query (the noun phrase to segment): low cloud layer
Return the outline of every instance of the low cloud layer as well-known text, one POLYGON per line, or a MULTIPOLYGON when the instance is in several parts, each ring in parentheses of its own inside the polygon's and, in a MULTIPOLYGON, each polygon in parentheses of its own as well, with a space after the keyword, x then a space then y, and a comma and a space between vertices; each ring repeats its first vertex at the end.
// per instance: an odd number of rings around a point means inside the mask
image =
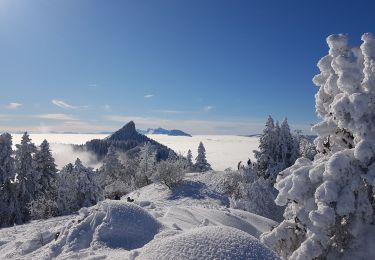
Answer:
MULTIPOLYGON (((161 127, 168 129, 179 129, 195 135, 200 134, 252 134, 261 133, 265 125, 265 120, 241 121, 221 121, 199 120, 172 120, 153 117, 139 117, 129 116, 114 115, 105 117, 106 120, 121 123, 127 122, 133 120, 136 124, 137 128, 143 129, 161 127)), ((292 129, 300 129, 306 133, 310 133, 310 128, 309 124, 292 125, 292 129)))
POLYGON ((51 120, 55 120, 70 121, 74 121, 79 120, 70 115, 58 113, 55 114, 46 114, 36 115, 35 117, 37 118, 51 120))
MULTIPOLYGON (((228 135, 242 135, 257 134, 263 131, 265 124, 265 120, 261 119, 233 120, 209 120, 187 119, 167 119, 160 117, 146 117, 118 115, 102 115, 99 120, 82 120, 71 115, 62 113, 51 114, 31 115, 13 116, 15 115, 0 114, 0 121, 5 122, 0 125, 0 132, 7 132, 14 133, 27 131, 33 133, 48 133, 52 132, 63 133, 69 132, 80 133, 91 133, 112 132, 117 130, 130 121, 134 121, 138 129, 142 129, 162 127, 168 129, 178 129, 194 135, 205 135, 209 134, 228 135), (27 120, 29 120, 29 124, 24 124, 27 120), (34 122, 30 122, 31 118, 34 122), (38 118, 40 120, 35 122, 38 118)), ((298 129, 307 134, 311 134, 311 123, 293 123, 291 120, 290 124, 292 129, 298 129)), ((163 111, 168 114, 179 114, 179 111, 163 111)))
POLYGON ((100 167, 101 163, 97 160, 97 158, 93 153, 86 151, 76 151, 72 145, 66 144, 56 144, 54 143, 50 145, 55 162, 59 169, 61 169, 61 168, 69 163, 74 163, 77 158, 79 158, 85 166, 91 167, 95 169, 100 167))

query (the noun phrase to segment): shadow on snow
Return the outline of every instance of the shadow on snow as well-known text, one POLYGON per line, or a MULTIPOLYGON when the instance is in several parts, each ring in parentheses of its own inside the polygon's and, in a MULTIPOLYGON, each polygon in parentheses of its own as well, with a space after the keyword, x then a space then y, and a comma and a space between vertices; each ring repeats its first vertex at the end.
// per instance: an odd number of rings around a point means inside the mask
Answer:
POLYGON ((193 199, 200 200, 209 198, 210 199, 219 200, 223 205, 228 206, 229 206, 229 199, 224 195, 214 191, 208 188, 207 185, 201 182, 191 181, 185 181, 183 184, 173 189, 171 195, 166 199, 170 200, 174 200, 183 198, 187 197, 193 199))

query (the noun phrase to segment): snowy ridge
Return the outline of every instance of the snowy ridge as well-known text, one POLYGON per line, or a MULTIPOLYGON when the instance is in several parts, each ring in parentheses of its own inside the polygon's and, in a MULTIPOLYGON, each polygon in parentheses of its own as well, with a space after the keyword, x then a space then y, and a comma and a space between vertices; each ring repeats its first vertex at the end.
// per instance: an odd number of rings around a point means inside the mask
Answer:
POLYGON ((209 172, 201 174, 192 173, 187 176, 183 185, 174 191, 170 191, 166 187, 159 184, 152 184, 130 193, 120 201, 106 200, 101 202, 95 206, 81 209, 78 215, 73 215, 55 218, 43 221, 36 221, 20 226, 0 229, 0 259, 75 259, 79 258, 90 259, 223 259, 277 259, 275 254, 258 241, 260 234, 271 229, 277 222, 245 211, 227 208, 228 199, 221 191, 221 185, 225 177, 226 172, 209 172), (128 195, 134 199, 134 203, 125 202, 128 195))

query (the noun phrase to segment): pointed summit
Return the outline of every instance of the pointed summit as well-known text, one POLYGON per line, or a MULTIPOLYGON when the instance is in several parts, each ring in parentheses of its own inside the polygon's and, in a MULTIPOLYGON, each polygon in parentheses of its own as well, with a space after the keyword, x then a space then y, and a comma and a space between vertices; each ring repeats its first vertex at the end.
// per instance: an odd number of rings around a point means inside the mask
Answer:
POLYGON ((136 124, 132 121, 130 121, 120 129, 114 133, 109 137, 109 140, 119 140, 138 139, 140 135, 141 136, 137 131, 135 125, 136 124))
POLYGON ((104 139, 94 139, 87 142, 82 148, 92 152, 97 155, 98 159, 100 160, 104 158, 108 151, 109 147, 113 146, 117 151, 126 153, 131 156, 137 155, 144 144, 150 143, 156 152, 156 156, 157 160, 163 160, 167 159, 169 154, 171 150, 167 147, 144 135, 139 133, 136 129, 135 123, 132 121, 130 121, 120 129, 108 137, 104 139))

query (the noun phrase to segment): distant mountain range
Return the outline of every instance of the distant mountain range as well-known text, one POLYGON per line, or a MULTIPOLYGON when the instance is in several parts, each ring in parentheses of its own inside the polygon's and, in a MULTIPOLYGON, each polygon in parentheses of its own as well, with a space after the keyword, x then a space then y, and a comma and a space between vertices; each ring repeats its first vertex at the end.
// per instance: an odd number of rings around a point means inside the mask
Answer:
POLYGON ((99 160, 103 159, 107 153, 110 146, 114 146, 117 151, 125 153, 131 157, 138 156, 141 148, 144 144, 149 142, 152 148, 156 153, 157 160, 163 160, 167 159, 170 152, 174 153, 174 151, 169 148, 142 134, 137 131, 134 123, 135 122, 131 121, 115 132, 111 135, 104 139, 94 139, 81 146, 76 146, 77 149, 83 149, 87 150, 96 154, 99 160))
POLYGON ((155 128, 157 129, 151 128, 146 129, 148 130, 143 130, 137 129, 138 132, 142 134, 159 134, 173 136, 187 136, 191 137, 191 135, 187 133, 180 130, 172 129, 174 130, 169 130, 162 128, 155 128))
MULTIPOLYGON (((187 133, 177 129, 169 130, 162 128, 158 127, 160 128, 149 128, 146 130, 136 129, 137 132, 144 135, 151 134, 157 134, 173 136, 186 136, 191 137, 191 135, 187 133)), ((84 133, 76 132, 70 132, 72 131, 66 132, 61 132, 51 131, 50 134, 106 134, 110 135, 113 134, 113 131, 91 132, 84 133)), ((15 132, 18 134, 23 134, 23 132, 15 132)))

